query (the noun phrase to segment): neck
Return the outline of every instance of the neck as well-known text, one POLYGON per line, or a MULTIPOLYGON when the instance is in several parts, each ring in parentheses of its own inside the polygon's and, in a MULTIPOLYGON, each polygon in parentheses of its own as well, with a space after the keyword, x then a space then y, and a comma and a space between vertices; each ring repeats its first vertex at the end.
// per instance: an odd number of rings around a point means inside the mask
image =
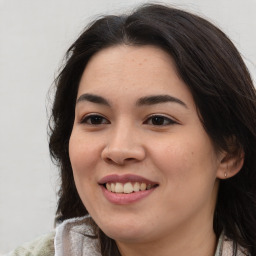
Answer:
POLYGON ((216 248, 216 237, 212 228, 211 225, 207 225, 211 227, 203 227, 195 232, 191 232, 186 229, 185 234, 182 229, 176 232, 172 235, 166 236, 154 241, 153 240, 142 243, 127 243, 117 242, 117 245, 122 256, 145 256, 143 255, 151 256, 155 255, 168 256, 172 255, 187 256, 187 255, 194 256, 213 256, 216 248))

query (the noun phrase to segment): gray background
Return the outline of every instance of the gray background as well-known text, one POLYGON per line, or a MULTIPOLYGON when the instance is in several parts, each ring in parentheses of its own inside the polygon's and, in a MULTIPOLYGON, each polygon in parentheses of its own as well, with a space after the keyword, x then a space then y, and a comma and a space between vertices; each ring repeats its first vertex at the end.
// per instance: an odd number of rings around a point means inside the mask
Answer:
MULTIPOLYGON (((119 13, 138 3, 147 2, 138 0, 96 0, 92 1, 86 0, 0 0, 0 139, 0 254, 8 251, 22 243, 49 231, 53 228, 54 215, 56 203, 56 193, 58 185, 58 173, 56 169, 51 163, 48 151, 46 127, 47 127, 47 118, 46 109, 48 105, 47 93, 60 66, 66 50, 87 23, 92 20, 100 14, 113 13, 119 13)), ((242 54, 255 81, 256 77, 256 0, 176 0, 172 1, 163 1, 194 12, 204 16, 216 24, 228 34, 242 54)))

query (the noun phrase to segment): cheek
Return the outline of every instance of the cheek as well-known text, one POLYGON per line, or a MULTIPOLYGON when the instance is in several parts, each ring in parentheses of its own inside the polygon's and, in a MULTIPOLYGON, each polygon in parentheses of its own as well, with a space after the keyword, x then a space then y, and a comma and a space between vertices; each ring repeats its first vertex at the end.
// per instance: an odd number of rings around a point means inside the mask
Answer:
POLYGON ((83 134, 81 134, 78 132, 74 131, 71 135, 69 143, 69 153, 75 184, 78 192, 84 204, 87 209, 88 202, 88 198, 94 198, 93 188, 94 190, 95 188, 94 184, 97 184, 95 174, 94 176, 96 165, 97 167, 99 157, 97 144, 92 141, 92 139, 88 141, 83 134))
POLYGON ((96 179, 94 175, 96 165, 99 158, 98 153, 98 148, 95 143, 91 140, 87 141, 84 135, 80 134, 79 132, 73 131, 70 138, 69 145, 69 154, 72 168, 74 177, 75 184, 79 195, 85 206, 87 210, 91 209, 91 202, 96 200, 94 191, 97 184, 96 179))
POLYGON ((185 189, 184 184, 186 182, 186 187, 199 186, 203 186, 203 184, 211 182, 214 183, 217 167, 217 160, 211 143, 207 136, 200 136, 199 138, 188 136, 183 136, 181 137, 177 136, 168 142, 168 140, 163 141, 160 143, 153 143, 154 147, 152 148, 151 153, 153 161, 157 167, 163 174, 165 182, 172 183, 171 187, 175 186, 177 188, 181 186, 185 189))
POLYGON ((211 144, 207 144, 203 146, 200 142, 196 143, 190 141, 184 137, 184 139, 177 139, 177 141, 173 140, 170 145, 162 143, 158 145, 154 143, 154 156, 153 161, 158 171, 162 173, 163 195, 164 195, 161 201, 162 205, 166 205, 168 201, 168 212, 176 214, 178 211, 181 218, 192 212, 195 213, 201 209, 205 209, 208 205, 211 209, 215 202, 215 197, 216 165, 212 159, 213 155, 211 144))
POLYGON ((190 147, 188 143, 182 143, 182 141, 178 139, 176 140, 171 140, 171 143, 167 140, 161 143, 153 143, 154 147, 152 147, 151 152, 152 158, 160 170, 161 170, 167 174, 174 175, 182 173, 184 169, 187 169, 189 165, 191 165, 194 160, 193 156, 194 152, 194 151, 190 150, 190 147))
POLYGON ((93 166, 94 168, 99 158, 99 146, 97 146, 97 142, 92 140, 93 139, 87 140, 85 136, 79 133, 74 131, 71 135, 69 143, 69 154, 72 167, 74 173, 74 177, 76 175, 81 176, 86 175, 93 171, 92 168, 93 166))

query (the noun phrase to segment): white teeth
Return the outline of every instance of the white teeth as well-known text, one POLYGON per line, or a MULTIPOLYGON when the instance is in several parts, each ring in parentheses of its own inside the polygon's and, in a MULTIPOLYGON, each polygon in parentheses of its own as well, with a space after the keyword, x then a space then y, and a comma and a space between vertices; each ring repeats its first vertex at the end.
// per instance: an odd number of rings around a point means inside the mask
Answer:
POLYGON ((134 191, 136 192, 140 190, 140 186, 139 182, 135 182, 133 188, 134 191))
POLYGON ((127 183, 125 183, 124 186, 124 193, 132 193, 134 190, 133 185, 129 182, 127 183))
POLYGON ((123 183, 118 182, 116 183, 106 183, 106 186, 107 190, 116 193, 124 193, 128 194, 134 192, 143 191, 151 189, 154 186, 151 184, 147 184, 143 182, 142 183, 138 182, 133 183, 129 182, 123 183))
POLYGON ((115 183, 111 183, 111 192, 115 192, 115 183))
POLYGON ((124 191, 124 187, 122 183, 116 183, 115 190, 116 193, 123 193, 124 191))

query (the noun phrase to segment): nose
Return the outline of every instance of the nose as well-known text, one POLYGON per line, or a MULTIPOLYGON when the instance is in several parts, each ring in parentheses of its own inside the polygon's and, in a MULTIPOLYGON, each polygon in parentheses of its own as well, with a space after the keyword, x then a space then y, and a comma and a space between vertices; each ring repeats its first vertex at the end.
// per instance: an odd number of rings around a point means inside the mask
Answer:
POLYGON ((101 156, 103 160, 109 163, 120 165, 124 165, 133 162, 137 162, 142 161, 145 157, 146 153, 144 148, 140 140, 141 140, 139 134, 133 131, 127 127, 121 127, 118 129, 113 130, 108 139, 108 141, 102 152, 101 156))

